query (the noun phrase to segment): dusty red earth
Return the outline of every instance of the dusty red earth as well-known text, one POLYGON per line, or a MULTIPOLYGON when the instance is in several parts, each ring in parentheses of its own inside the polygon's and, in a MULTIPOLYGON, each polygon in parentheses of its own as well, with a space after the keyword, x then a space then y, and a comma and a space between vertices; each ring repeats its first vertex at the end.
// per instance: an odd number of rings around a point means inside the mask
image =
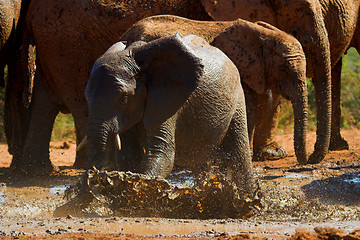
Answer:
MULTIPOLYGON (((9 172, 11 157, 8 153, 6 145, 0 145, 0 238, 9 239, 152 239, 156 238, 167 239, 299 239, 360 239, 360 129, 344 130, 342 134, 350 146, 350 150, 330 152, 324 161, 316 165, 298 165, 294 156, 292 135, 278 135, 278 140, 290 155, 285 159, 277 161, 254 163, 254 169, 263 195, 262 202, 263 208, 261 212, 254 211, 254 215, 247 219, 211 219, 207 220, 154 218, 149 217, 139 218, 133 218, 117 216, 105 208, 88 209, 85 215, 80 216, 72 215, 61 217, 53 217, 54 210, 68 201, 64 197, 64 190, 69 186, 77 183, 83 171, 78 171, 71 168, 75 154, 75 144, 71 141, 67 141, 69 148, 62 142, 52 143, 50 149, 51 159, 54 164, 59 167, 60 171, 46 178, 30 178, 16 177, 9 172)), ((308 152, 312 151, 316 133, 308 133, 308 152)))

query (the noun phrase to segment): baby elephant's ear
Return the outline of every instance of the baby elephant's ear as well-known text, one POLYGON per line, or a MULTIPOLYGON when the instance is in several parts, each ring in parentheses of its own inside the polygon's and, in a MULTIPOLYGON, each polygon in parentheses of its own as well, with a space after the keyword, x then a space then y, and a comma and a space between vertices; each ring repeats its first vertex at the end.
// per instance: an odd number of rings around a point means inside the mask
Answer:
POLYGON ((142 72, 144 73, 146 85, 148 86, 147 100, 144 115, 144 124, 147 129, 155 128, 172 116, 179 110, 191 94, 196 88, 203 74, 203 67, 201 59, 196 56, 196 51, 189 47, 177 33, 176 35, 162 38, 152 41, 142 46, 133 49, 132 53, 136 62, 140 67, 142 72))

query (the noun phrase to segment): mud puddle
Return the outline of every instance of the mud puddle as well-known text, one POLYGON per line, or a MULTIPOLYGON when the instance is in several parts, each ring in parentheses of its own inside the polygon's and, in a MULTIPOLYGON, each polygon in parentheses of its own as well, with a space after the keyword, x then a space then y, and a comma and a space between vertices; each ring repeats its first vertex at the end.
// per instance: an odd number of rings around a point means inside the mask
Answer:
MULTIPOLYGON (((68 186, 76 184, 80 179, 83 172, 71 169, 75 153, 75 144, 70 144, 70 149, 51 149, 52 158, 55 165, 60 166, 61 171, 45 179, 28 179, 24 180, 13 178, 8 171, 9 161, 0 166, 0 236, 23 236, 27 237, 34 236, 52 236, 56 239, 67 234, 137 234, 133 239, 137 239, 141 236, 174 237, 198 237, 215 238, 225 235, 248 234, 252 237, 279 239, 286 239, 300 229, 304 229, 313 233, 315 227, 330 227, 342 230, 348 234, 360 227, 360 130, 351 130, 342 134, 349 142, 350 150, 331 152, 322 163, 315 165, 298 166, 293 152, 291 135, 284 135, 279 138, 279 143, 287 149, 289 157, 283 160, 268 162, 260 162, 254 163, 254 170, 264 196, 262 200, 263 210, 245 220, 237 219, 200 220, 192 219, 145 218, 114 216, 112 212, 104 209, 99 211, 89 211, 88 216, 78 217, 71 215, 57 218, 53 216, 55 209, 68 201, 64 197, 64 192, 68 186)), ((181 170, 168 179, 173 184, 183 183, 192 184, 193 180, 192 176, 187 170, 181 170)), ((310 132, 309 151, 315 140, 315 134, 310 132)), ((11 158, 5 156, 2 160, 11 158)), ((1 151, 1 158, 5 151, 1 151)))
POLYGON ((172 180, 178 184, 173 185, 165 179, 161 178, 152 178, 142 174, 127 172, 122 172, 114 171, 110 172, 94 169, 87 171, 86 180, 76 187, 66 192, 66 196, 74 195, 69 202, 55 210, 54 216, 65 216, 69 214, 82 214, 88 207, 93 208, 92 205, 99 206, 105 214, 111 212, 111 215, 125 217, 152 217, 182 219, 194 219, 231 218, 242 219, 250 217, 253 211, 261 211, 261 192, 258 186, 253 193, 247 195, 245 190, 226 178, 223 174, 218 171, 203 172, 196 176, 196 181, 189 183, 182 180, 189 177, 180 172, 175 171, 172 175, 172 180))

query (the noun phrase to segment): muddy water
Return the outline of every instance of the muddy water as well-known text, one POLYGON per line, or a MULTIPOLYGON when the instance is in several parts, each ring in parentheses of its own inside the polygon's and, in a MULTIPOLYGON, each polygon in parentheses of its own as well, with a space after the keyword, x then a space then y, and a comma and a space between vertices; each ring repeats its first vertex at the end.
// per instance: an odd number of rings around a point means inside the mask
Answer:
MULTIPOLYGON (((342 229, 348 233, 360 227, 360 198, 359 165, 349 162, 342 165, 326 163, 321 166, 306 167, 300 166, 289 168, 276 167, 275 162, 267 166, 255 166, 255 171, 258 177, 264 195, 263 204, 265 209, 261 212, 255 212, 254 216, 247 220, 236 219, 210 220, 200 220, 148 218, 122 218, 118 216, 114 216, 108 211, 100 209, 98 205, 94 206, 87 211, 87 215, 80 216, 74 215, 55 219, 52 214, 57 207, 67 202, 63 197, 67 187, 77 182, 82 173, 73 173, 72 178, 64 177, 65 173, 54 176, 46 181, 41 179, 22 181, 8 179, 0 187, 0 234, 18 236, 46 235, 53 234, 88 232, 134 234, 153 236, 161 234, 167 236, 201 236, 214 237, 226 233, 232 235, 243 233, 250 233, 260 237, 282 238, 294 234, 297 229, 312 229, 317 226, 328 226, 342 229)), ((192 178, 187 171, 172 177, 172 182, 177 184, 179 177, 191 184, 192 178)))
POLYGON ((46 217, 51 218, 53 214, 54 209, 60 204, 64 203, 63 196, 64 192, 61 185, 58 187, 51 187, 51 185, 45 185, 29 184, 29 186, 24 186, 21 184, 3 183, 0 189, 0 216, 4 218, 5 217, 11 218, 20 217, 26 218, 31 217, 46 217))
MULTIPOLYGON (((88 209, 87 215, 80 216, 73 214, 59 218, 53 217, 53 211, 68 201, 64 197, 64 190, 69 186, 77 183, 82 173, 68 167, 72 162, 67 159, 75 159, 68 152, 74 152, 74 148, 67 150, 60 150, 55 157, 63 162, 54 162, 61 167, 61 172, 45 179, 17 179, 10 175, 7 166, 0 167, 0 236, 25 236, 91 232, 106 233, 124 233, 144 235, 189 236, 215 237, 225 233, 232 235, 243 233, 248 233, 252 236, 282 239, 295 233, 296 229, 304 229, 311 231, 318 226, 328 226, 337 228, 349 233, 360 226, 360 130, 346 137, 350 141, 350 151, 331 152, 323 163, 315 165, 298 166, 291 150, 288 158, 284 160, 262 163, 254 163, 254 169, 264 196, 262 202, 264 208, 262 212, 254 212, 253 216, 247 220, 235 219, 201 220, 154 218, 124 218, 120 216, 115 216, 109 211, 96 207, 88 209)), ((170 181, 181 181, 190 184, 194 181, 190 173, 183 170, 173 176, 170 181)), ((293 142, 285 136, 283 145, 293 142)))

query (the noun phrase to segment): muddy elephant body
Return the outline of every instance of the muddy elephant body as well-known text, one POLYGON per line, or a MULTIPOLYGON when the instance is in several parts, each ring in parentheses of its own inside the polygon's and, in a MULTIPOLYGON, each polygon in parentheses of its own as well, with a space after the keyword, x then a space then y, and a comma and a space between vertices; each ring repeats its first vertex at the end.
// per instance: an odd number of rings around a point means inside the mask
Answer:
POLYGON ((298 0, 289 2, 284 0, 276 1, 252 1, 248 0, 226 1, 219 2, 211 0, 201 0, 208 13, 216 20, 233 20, 239 17, 251 21, 265 21, 296 37, 302 44, 307 60, 307 76, 312 78, 315 88, 318 119, 317 126, 317 139, 315 147, 316 154, 310 155, 310 162, 315 163, 320 162, 325 156, 328 150, 347 149, 348 145, 342 138, 340 134, 340 87, 341 65, 338 61, 348 48, 351 43, 355 43, 358 30, 359 6, 360 0, 342 0, 331 1, 327 0, 298 0))
MULTIPOLYGON (((33 0, 25 20, 25 40, 22 46, 22 56, 31 56, 31 38, 36 45, 37 53, 37 70, 33 92, 30 78, 24 83, 22 79, 14 80, 16 84, 8 85, 7 90, 12 99, 5 99, 8 103, 4 110, 8 118, 5 128, 11 154, 13 154, 12 169, 18 169, 31 174, 47 173, 53 170, 49 157, 49 141, 54 120, 59 111, 73 114, 78 144, 85 136, 88 111, 83 92, 93 64, 98 57, 109 47, 135 22, 145 17, 157 14, 172 14, 192 19, 211 20, 205 9, 216 19, 222 20, 207 7, 216 5, 207 4, 205 0, 148 1, 146 6, 136 1, 109 1, 105 2, 98 0, 91 1, 79 0, 75 1, 33 0), (30 107, 25 111, 27 116, 23 116, 23 92, 32 97, 30 107)), ((328 48, 328 43, 323 43, 326 36, 321 19, 318 21, 320 7, 304 0, 308 4, 293 13, 303 14, 305 9, 314 14, 306 14, 307 18, 296 16, 291 21, 273 18, 278 14, 284 16, 281 12, 280 4, 269 10, 269 6, 260 1, 243 1, 250 5, 241 8, 223 12, 224 17, 232 17, 232 12, 237 14, 232 20, 240 17, 253 21, 263 20, 270 23, 296 36, 302 44, 308 59, 323 59, 315 62, 316 66, 325 66, 322 70, 316 67, 320 72, 316 73, 314 79, 326 79, 322 81, 315 81, 315 89, 329 89, 330 66, 325 59, 329 59, 328 48), (291 23, 294 29, 283 29, 278 22, 291 23), (264 5, 256 6, 257 2, 264 5), (252 10, 247 13, 240 11, 252 10), (319 41, 310 41, 312 38, 319 41), (255 3, 255 9, 251 4, 255 3)), ((318 132, 317 161, 321 160, 327 151, 330 121, 326 117, 331 114, 328 105, 330 101, 329 91, 325 90, 325 94, 317 91, 316 96, 326 96, 318 101, 319 115, 323 118, 318 123, 318 132)), ((75 167, 82 167, 86 165, 86 151, 77 152, 75 167)), ((216 7, 233 2, 235 8, 242 1, 220 1, 216 7)), ((330 35, 328 20, 324 19, 330 35)), ((272 142, 274 138, 270 137, 266 142, 272 142)), ((338 11, 342 14, 342 8, 337 7, 338 11)), ((216 10, 220 15, 222 10, 216 10)))
MULTIPOLYGON (((16 44, 22 41, 16 41, 16 34, 18 29, 17 26, 19 21, 21 8, 21 1, 14 1, 2 0, 0 3, 0 83, 1 87, 5 87, 5 68, 8 64, 8 79, 15 75, 16 67, 16 60, 15 56, 18 54, 16 44)), ((13 91, 11 94, 16 95, 17 94, 19 98, 22 97, 22 91, 13 91)), ((5 113, 5 127, 7 122, 6 119, 9 119, 5 113)), ((15 85, 17 84, 9 81, 8 85, 15 85)), ((7 90, 7 96, 11 93, 7 90)), ((7 99, 6 102, 8 103, 11 99, 7 99)), ((7 133, 6 137, 10 137, 7 133)), ((20 84, 22 83, 20 80, 20 84)), ((21 102, 21 100, 18 101, 21 102)))
MULTIPOLYGON (((24 86, 24 82, 22 78, 23 70, 21 67, 20 55, 21 47, 23 24, 30 0, 10 0, 1 0, 0 3, 0 86, 3 87, 6 85, 6 92, 4 118, 5 133, 9 146, 9 151, 12 155, 21 144, 19 140, 16 136, 22 136, 23 134, 21 126, 26 125, 28 110, 25 106, 24 101, 26 97, 26 94, 23 90, 24 86), (18 127, 12 132, 9 127, 10 125, 18 127), (15 106, 12 109, 12 113, 6 110, 11 106, 15 106), (5 70, 7 66, 7 75, 6 77, 5 70)), ((34 58, 29 58, 27 64, 29 67, 34 66, 34 58)))
MULTIPOLYGON (((5 87, 5 72, 4 72, 6 65, 8 68, 8 76, 7 78, 12 80, 16 76, 18 71, 21 74, 22 69, 18 68, 15 66, 21 62, 17 61, 20 53, 20 49, 21 45, 23 24, 27 10, 30 4, 30 0, 1 0, 0 3, 0 83, 1 87, 5 87)), ((12 82, 8 80, 7 84, 12 84, 12 82)))
MULTIPOLYGON (((11 64, 12 55, 16 55, 15 51, 16 49, 16 43, 19 44, 16 38, 19 33, 18 27, 19 28, 21 24, 18 24, 20 19, 21 7, 22 1, 19 0, 15 1, 2 0, 0 3, 0 69, 1 85, 5 87, 4 73, 4 69, 6 64, 11 64)), ((24 5, 27 3, 24 1, 24 5)))
MULTIPOLYGON (((71 113, 74 119, 78 145, 85 135, 88 114, 86 100, 83 93, 93 65, 96 60, 106 49, 119 40, 120 36, 135 22, 145 17, 161 13, 171 13, 191 18, 204 19, 210 19, 199 1, 180 0, 176 1, 150 1, 146 6, 136 1, 129 2, 125 1, 109 1, 105 3, 99 0, 91 1, 80 0, 74 1, 32 0, 25 21, 24 38, 22 49, 22 57, 32 56, 31 38, 36 46, 36 73, 33 85, 31 77, 27 79, 22 87, 24 92, 29 92, 28 86, 34 86, 26 124, 17 124, 16 119, 25 118, 21 116, 11 117, 12 121, 6 126, 8 134, 16 138, 9 142, 9 149, 13 149, 13 160, 11 166, 15 171, 19 170, 31 174, 45 174, 51 172, 54 168, 49 159, 49 143, 54 119, 59 112, 71 113)), ((22 107, 22 96, 18 96, 18 101, 14 101, 8 105, 5 111, 10 115, 15 115, 20 104, 22 107)), ((86 150, 77 153, 75 164, 76 167, 86 167, 86 150)), ((16 90, 17 86, 10 86, 9 92, 16 90)), ((18 82, 23 82, 21 78, 18 82)))
POLYGON ((136 23, 122 36, 120 40, 130 44, 138 40, 147 42, 160 37, 172 35, 177 32, 181 35, 194 34, 204 38, 207 42, 223 51, 232 60, 239 70, 244 88, 246 101, 250 144, 253 143, 253 160, 263 159, 264 149, 267 145, 273 117, 280 102, 281 95, 292 102, 294 109, 295 123, 295 150, 299 162, 303 164, 307 163, 306 148, 307 99, 306 78, 306 62, 304 53, 300 44, 295 38, 278 29, 263 22, 253 23, 242 20, 217 22, 213 21, 197 21, 170 15, 160 15, 146 18, 136 23))
POLYGON ((190 168, 196 172, 208 164, 214 162, 220 163, 229 170, 234 181, 248 192, 253 191, 251 159, 246 122, 245 100, 237 68, 226 55, 197 36, 191 35, 182 37, 174 35, 148 42, 136 42, 124 50, 108 51, 96 61, 86 88, 86 94, 89 110, 89 115, 87 136, 88 140, 88 168, 98 168, 107 167, 114 157, 119 170, 131 170, 151 176, 167 177, 175 164, 190 168), (121 151, 119 147, 119 137, 121 141, 121 151))
POLYGON ((350 47, 354 47, 360 54, 360 36, 359 15, 360 1, 358 0, 353 1, 349 0, 336 1, 320 0, 321 5, 326 27, 328 32, 330 45, 331 60, 332 70, 331 75, 332 79, 331 84, 332 101, 331 128, 330 150, 341 150, 350 148, 347 141, 342 138, 340 133, 341 117, 341 106, 340 102, 341 88, 341 79, 342 57, 350 47))

